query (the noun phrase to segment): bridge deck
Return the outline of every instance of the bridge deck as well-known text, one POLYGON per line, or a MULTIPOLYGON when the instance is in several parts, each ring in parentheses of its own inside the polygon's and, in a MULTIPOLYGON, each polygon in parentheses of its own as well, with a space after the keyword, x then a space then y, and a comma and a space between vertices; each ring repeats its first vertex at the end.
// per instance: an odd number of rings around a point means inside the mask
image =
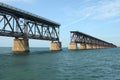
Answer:
MULTIPOLYGON (((113 44, 100 39, 94 37, 84 33, 77 31, 70 31, 70 33, 74 33, 73 34, 78 36, 76 37, 80 36, 83 36, 88 38, 92 40, 95 40, 96 42, 96 40, 105 44, 107 44, 115 46, 117 46, 113 44)), ((78 41, 79 41, 79 40, 78 39, 78 41)))
POLYGON ((6 12, 10 13, 18 17, 20 17, 28 19, 34 21, 42 22, 43 23, 56 26, 60 26, 60 24, 51 20, 49 20, 47 19, 32 13, 19 9, 6 4, 0 2, 0 11, 2 11, 2 10, 6 12))
POLYGON ((51 20, 49 20, 40 16, 34 14, 20 9, 16 8, 6 4, 0 2, 0 36, 4 36, 13 37, 19 38, 19 37, 32 39, 45 40, 55 41, 59 41, 59 30, 60 32, 59 28, 60 24, 51 20))

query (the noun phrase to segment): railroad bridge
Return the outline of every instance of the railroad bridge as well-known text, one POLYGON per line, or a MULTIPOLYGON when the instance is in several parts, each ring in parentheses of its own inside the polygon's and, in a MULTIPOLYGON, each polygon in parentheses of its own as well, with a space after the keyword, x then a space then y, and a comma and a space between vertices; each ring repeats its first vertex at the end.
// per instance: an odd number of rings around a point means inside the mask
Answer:
POLYGON ((0 36, 13 37, 15 37, 13 46, 12 50, 15 51, 29 51, 29 39, 46 40, 51 41, 50 50, 61 50, 61 42, 59 40, 60 24, 55 22, 42 17, 31 13, 17 8, 11 6, 0 2, 0 36))
POLYGON ((113 48, 117 47, 117 46, 113 44, 99 39, 91 36, 87 34, 77 31, 70 31, 71 37, 70 43, 68 47, 68 49, 72 50, 76 50, 77 48, 77 43, 81 44, 80 45, 80 49, 91 49, 104 48, 113 48))

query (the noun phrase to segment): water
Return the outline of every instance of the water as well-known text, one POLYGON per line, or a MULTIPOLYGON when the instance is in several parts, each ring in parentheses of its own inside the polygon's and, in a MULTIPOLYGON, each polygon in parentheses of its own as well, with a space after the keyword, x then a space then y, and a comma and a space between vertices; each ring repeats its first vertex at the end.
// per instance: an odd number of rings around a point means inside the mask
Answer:
POLYGON ((15 55, 11 52, 11 48, 0 48, 0 80, 120 80, 120 48, 109 49, 105 49, 87 50, 82 50, 70 51, 65 48, 62 51, 58 52, 51 52, 50 53, 49 48, 31 48, 31 52, 29 54, 25 55, 15 55))

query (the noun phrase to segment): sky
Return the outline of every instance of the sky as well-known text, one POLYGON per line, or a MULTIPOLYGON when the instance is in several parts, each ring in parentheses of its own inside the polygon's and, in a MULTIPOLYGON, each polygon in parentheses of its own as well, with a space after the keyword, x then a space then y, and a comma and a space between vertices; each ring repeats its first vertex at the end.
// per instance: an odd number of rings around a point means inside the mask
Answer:
MULTIPOLYGON (((62 42, 62 46, 65 47, 67 47, 70 41, 70 31, 79 31, 90 35, 103 40, 114 44, 118 46, 120 46, 120 0, 0 0, 0 2, 2 2, 10 5, 24 10, 38 15, 46 18, 52 20, 61 24, 60 29, 60 41, 62 42)), ((50 41, 36 40, 29 40, 29 43, 30 47, 49 47, 50 45, 50 41)), ((0 46, 5 47, 12 47, 14 38, 2 37, 0 37, 0 46)))

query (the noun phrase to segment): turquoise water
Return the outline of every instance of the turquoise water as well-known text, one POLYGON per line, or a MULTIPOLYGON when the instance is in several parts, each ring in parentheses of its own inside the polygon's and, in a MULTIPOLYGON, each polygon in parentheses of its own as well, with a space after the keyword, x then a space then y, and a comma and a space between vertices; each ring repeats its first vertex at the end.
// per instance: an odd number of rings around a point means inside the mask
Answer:
POLYGON ((28 53, 30 54, 24 55, 15 55, 11 52, 11 48, 0 48, 0 80, 120 80, 120 48, 103 49, 89 50, 82 50, 70 51, 65 48, 61 51, 57 52, 51 52, 50 53, 49 48, 31 48, 31 52, 28 53))

